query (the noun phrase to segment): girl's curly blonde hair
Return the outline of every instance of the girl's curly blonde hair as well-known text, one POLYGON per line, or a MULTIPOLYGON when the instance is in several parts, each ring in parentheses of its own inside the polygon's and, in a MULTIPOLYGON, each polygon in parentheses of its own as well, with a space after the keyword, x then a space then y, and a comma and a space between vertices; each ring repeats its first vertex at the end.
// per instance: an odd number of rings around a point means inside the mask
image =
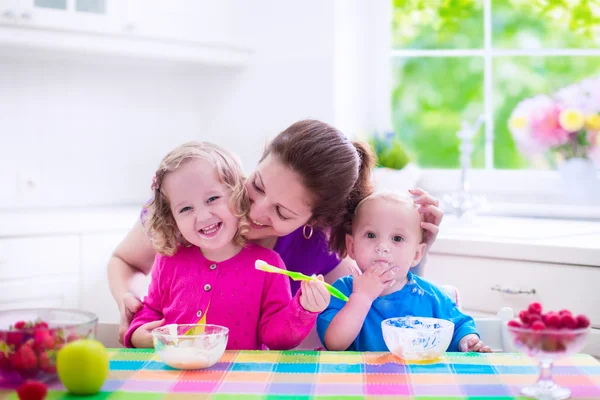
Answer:
POLYGON ((161 189, 162 183, 166 175, 177 170, 180 166, 193 159, 199 159, 213 164, 217 171, 219 181, 230 190, 229 206, 231 211, 240 220, 238 228, 233 240, 236 244, 243 245, 246 239, 245 235, 248 231, 248 222, 246 216, 249 210, 250 203, 245 184, 245 177, 238 159, 230 152, 212 143, 193 141, 180 145, 165 156, 156 172, 152 185, 153 199, 145 206, 146 214, 144 225, 157 252, 163 255, 171 256, 176 253, 178 246, 182 245, 187 246, 191 245, 183 237, 177 226, 170 207, 169 199, 161 189))

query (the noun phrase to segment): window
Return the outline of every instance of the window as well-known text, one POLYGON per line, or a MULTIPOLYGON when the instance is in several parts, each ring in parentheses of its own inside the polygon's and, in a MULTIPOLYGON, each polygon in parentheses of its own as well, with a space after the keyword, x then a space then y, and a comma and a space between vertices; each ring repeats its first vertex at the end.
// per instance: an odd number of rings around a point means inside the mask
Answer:
POLYGON ((498 169, 549 169, 556 160, 547 157, 527 158, 520 154, 508 129, 509 114, 522 99, 541 93, 550 93, 562 87, 600 73, 600 0, 394 0, 392 14, 392 126, 419 166, 433 168, 459 168, 459 141, 456 135, 463 120, 473 123, 482 113, 486 122, 475 138, 472 161, 475 168, 498 169))

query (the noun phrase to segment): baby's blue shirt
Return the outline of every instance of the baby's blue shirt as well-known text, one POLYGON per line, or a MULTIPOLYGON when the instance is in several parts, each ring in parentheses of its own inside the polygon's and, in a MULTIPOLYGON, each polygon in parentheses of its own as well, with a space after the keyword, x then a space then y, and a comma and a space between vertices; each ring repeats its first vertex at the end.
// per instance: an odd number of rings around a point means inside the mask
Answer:
MULTIPOLYGON (((390 318, 408 316, 431 317, 445 319, 454 323, 454 335, 447 351, 458 351, 458 343, 467 334, 477 333, 473 319, 459 311, 455 304, 440 288, 409 272, 407 276, 408 282, 401 290, 375 299, 366 317, 362 327, 357 337, 347 350, 354 351, 388 351, 383 338, 381 324, 383 320, 390 318)), ((331 321, 346 303, 332 296, 328 308, 319 315, 317 321, 317 331, 323 345, 325 333, 331 321)), ((353 285, 353 276, 349 276, 338 279, 333 285, 349 297, 352 293, 353 285)))

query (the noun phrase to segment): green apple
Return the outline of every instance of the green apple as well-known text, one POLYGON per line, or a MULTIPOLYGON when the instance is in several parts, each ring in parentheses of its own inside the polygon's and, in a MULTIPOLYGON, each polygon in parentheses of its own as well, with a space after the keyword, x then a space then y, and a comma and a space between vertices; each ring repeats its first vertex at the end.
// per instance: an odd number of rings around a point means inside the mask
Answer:
POLYGON ((100 342, 90 339, 80 339, 67 344, 58 352, 56 365, 59 378, 70 393, 78 395, 88 395, 97 393, 102 386, 109 372, 109 358, 105 348, 100 342))

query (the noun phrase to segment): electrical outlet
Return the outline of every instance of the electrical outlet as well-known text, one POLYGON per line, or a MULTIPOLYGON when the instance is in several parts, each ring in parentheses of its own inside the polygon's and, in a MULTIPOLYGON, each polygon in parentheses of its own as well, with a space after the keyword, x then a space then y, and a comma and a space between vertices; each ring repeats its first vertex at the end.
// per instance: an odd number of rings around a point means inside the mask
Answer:
POLYGON ((40 182, 40 175, 32 171, 28 171, 24 172, 19 172, 17 175, 17 188, 18 192, 22 195, 26 195, 35 193, 38 189, 40 182))

